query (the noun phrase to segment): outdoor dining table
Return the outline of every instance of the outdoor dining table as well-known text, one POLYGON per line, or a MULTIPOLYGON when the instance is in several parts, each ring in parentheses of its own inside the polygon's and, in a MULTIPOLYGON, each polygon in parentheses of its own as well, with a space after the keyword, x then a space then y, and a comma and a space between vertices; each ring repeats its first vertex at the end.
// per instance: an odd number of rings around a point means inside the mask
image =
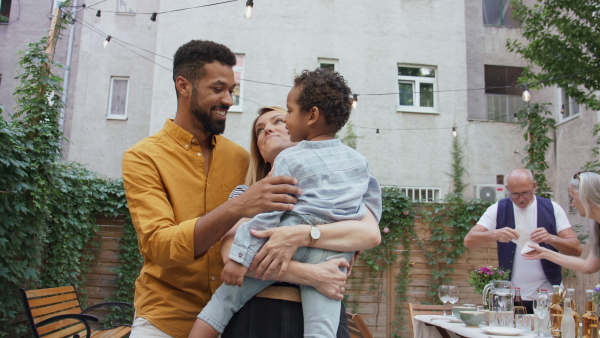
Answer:
POLYGON ((531 337, 535 337, 536 333, 522 333, 516 336, 509 336, 491 335, 482 330, 483 325, 476 327, 468 327, 463 323, 455 323, 450 321, 450 319, 455 317, 449 316, 433 315, 417 315, 413 317, 414 329, 414 338, 488 338, 513 337, 518 338, 531 337))

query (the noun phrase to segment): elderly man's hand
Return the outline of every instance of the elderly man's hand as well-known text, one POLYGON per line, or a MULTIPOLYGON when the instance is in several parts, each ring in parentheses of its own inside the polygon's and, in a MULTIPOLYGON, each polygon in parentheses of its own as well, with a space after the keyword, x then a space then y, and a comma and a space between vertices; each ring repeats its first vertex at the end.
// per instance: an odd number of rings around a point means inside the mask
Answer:
POLYGON ((494 237, 497 241, 502 242, 508 242, 514 239, 518 239, 519 235, 517 231, 508 227, 504 227, 504 228, 494 230, 494 237))

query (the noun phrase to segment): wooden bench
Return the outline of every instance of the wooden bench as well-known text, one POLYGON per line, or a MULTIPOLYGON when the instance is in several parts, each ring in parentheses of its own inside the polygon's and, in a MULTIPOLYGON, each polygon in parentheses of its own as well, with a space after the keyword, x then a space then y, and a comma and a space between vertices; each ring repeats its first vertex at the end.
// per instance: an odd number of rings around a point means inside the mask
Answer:
POLYGON ((346 314, 348 321, 348 327, 350 334, 350 338, 373 338, 373 336, 366 324, 362 318, 359 314, 353 314, 347 312, 346 314))
POLYGON ((52 338, 57 337, 92 337, 96 338, 113 337, 123 337, 131 331, 130 325, 125 324, 125 308, 132 308, 131 304, 123 302, 108 302, 97 304, 86 309, 82 310, 75 287, 72 285, 68 286, 27 291, 21 288, 20 293, 32 332, 34 337, 52 338), (97 317, 86 313, 92 310, 107 306, 117 307, 120 311, 121 316, 110 323, 112 327, 105 328, 105 323, 100 323, 97 317))

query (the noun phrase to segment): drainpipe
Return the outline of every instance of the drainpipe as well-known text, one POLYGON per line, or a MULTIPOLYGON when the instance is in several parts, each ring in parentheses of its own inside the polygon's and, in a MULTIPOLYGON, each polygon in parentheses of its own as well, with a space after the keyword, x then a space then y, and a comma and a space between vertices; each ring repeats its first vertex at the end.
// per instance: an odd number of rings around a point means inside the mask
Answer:
MULTIPOLYGON (((59 123, 61 132, 63 132, 66 106, 67 104, 68 88, 70 72, 73 45, 74 35, 74 30, 75 26, 73 23, 70 28, 69 38, 68 45, 67 53, 66 66, 64 77, 63 86, 63 90, 61 99, 63 103, 63 107, 61 110, 59 118, 59 123)), ((77 0, 73 0, 73 5, 76 9, 77 4, 77 0)))

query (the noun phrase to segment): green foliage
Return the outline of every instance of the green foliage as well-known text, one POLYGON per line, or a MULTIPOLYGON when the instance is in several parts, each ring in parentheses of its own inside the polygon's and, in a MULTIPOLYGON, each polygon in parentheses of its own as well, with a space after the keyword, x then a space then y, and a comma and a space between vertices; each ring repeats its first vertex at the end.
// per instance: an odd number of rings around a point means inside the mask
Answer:
POLYGON ((592 131, 594 136, 596 137, 596 142, 595 146, 591 150, 593 160, 587 162, 582 168, 582 170, 596 172, 600 172, 600 161, 598 160, 598 156, 600 153, 600 124, 595 124, 592 131))
POLYGON ((428 295, 434 302, 438 302, 437 292, 439 285, 446 284, 451 284, 452 280, 448 275, 454 273, 453 265, 456 263, 456 259, 464 253, 465 249, 463 242, 464 238, 468 232, 475 224, 491 203, 487 201, 478 200, 470 201, 464 201, 460 198, 452 197, 445 203, 441 203, 433 204, 433 209, 430 215, 427 216, 431 223, 432 236, 427 242, 423 242, 423 248, 433 248, 425 253, 428 263, 433 268, 432 275, 434 281, 429 285, 428 295))
POLYGON ((13 320, 22 309, 17 290, 22 287, 27 289, 53 287, 72 283, 79 287, 85 282, 85 275, 91 262, 94 258, 99 241, 96 219, 98 214, 109 215, 128 214, 121 181, 108 179, 86 169, 79 164, 62 162, 60 151, 62 136, 59 124, 59 116, 63 105, 58 94, 62 92, 61 79, 50 72, 56 66, 45 53, 46 37, 39 42, 28 45, 28 49, 22 53, 20 64, 24 72, 16 77, 20 83, 15 92, 19 109, 9 122, 0 116, 0 337, 19 336, 28 331, 26 327, 13 324, 13 320))
POLYGON ((452 167, 453 171, 452 173, 454 189, 454 197, 458 198, 462 198, 462 192, 466 186, 463 180, 463 176, 465 172, 465 169, 462 162, 464 158, 463 151, 458 139, 458 137, 453 137, 453 149, 452 153, 453 161, 452 167))
POLYGON ((513 0, 514 12, 514 18, 522 23, 522 35, 526 39, 526 43, 516 40, 507 40, 507 49, 521 55, 530 64, 525 69, 521 80, 532 88, 537 88, 555 85, 565 90, 566 94, 580 104, 584 104, 591 110, 600 110, 600 101, 596 93, 600 88, 600 74, 597 70, 600 65, 600 41, 597 36, 600 28, 600 20, 597 14, 600 8, 596 0, 537 0, 532 7, 521 1, 513 0))
MULTIPOLYGON (((411 246, 411 242, 417 238, 414 229, 414 222, 413 205, 409 198, 396 187, 386 187, 382 189, 382 218, 379 225, 382 235, 381 244, 374 248, 366 251, 361 255, 361 259, 365 260, 371 269, 373 275, 378 274, 381 276, 383 271, 385 271, 397 261, 396 248, 399 243, 403 246, 402 257, 398 265, 399 273, 398 271, 396 289, 397 294, 396 301, 399 303, 407 300, 407 291, 410 280, 410 274, 411 266, 410 262, 411 246)), ((398 306, 396 316, 399 317, 402 312, 402 307, 398 306)), ((394 325, 398 325, 397 320, 394 325)))
POLYGON ((346 136, 345 136, 341 139, 344 144, 354 149, 356 149, 357 145, 357 142, 360 137, 354 132, 353 124, 352 123, 348 123, 346 131, 346 136))
POLYGON ((549 167, 546 158, 546 154, 549 147, 553 141, 548 134, 556 129, 556 123, 554 119, 545 116, 553 114, 547 109, 545 104, 535 103, 520 109, 516 116, 520 122, 520 127, 525 130, 523 137, 528 143, 525 148, 527 154, 522 161, 526 163, 526 167, 534 174, 534 180, 538 183, 537 194, 543 197, 550 198, 550 190, 544 173, 549 167))
POLYGON ((1 14, 0 15, 0 22, 4 22, 5 23, 9 22, 9 17, 5 16, 1 14))

